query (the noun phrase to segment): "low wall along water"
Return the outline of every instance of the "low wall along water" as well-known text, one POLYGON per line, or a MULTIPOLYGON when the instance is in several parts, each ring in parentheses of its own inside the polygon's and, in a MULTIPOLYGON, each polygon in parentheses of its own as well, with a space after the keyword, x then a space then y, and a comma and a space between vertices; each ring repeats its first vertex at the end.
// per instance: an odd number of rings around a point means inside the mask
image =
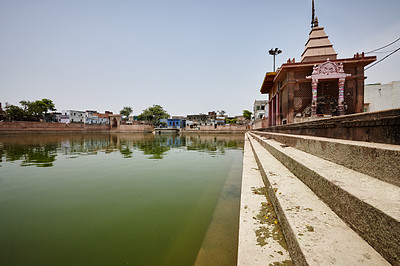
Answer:
MULTIPOLYGON (((43 122, 29 121, 14 121, 8 122, 0 121, 0 134, 29 133, 69 133, 76 132, 76 133, 93 132, 153 132, 154 128, 154 125, 138 124, 129 125, 123 124, 118 124, 116 128, 109 125, 91 125, 80 123, 68 123, 70 124, 62 123, 43 122)), ((220 125, 216 126, 210 125, 203 125, 192 129, 188 127, 182 131, 189 133, 191 132, 196 133, 243 133, 251 129, 249 125, 220 125)))

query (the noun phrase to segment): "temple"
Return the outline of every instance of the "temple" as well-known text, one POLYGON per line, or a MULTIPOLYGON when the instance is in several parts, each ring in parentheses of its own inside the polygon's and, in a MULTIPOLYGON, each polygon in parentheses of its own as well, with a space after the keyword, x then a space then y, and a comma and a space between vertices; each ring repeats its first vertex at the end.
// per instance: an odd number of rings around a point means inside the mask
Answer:
POLYGON ((311 29, 304 51, 301 56, 301 62, 295 62, 295 59, 290 59, 274 72, 266 73, 260 92, 264 94, 269 94, 269 101, 268 105, 269 111, 268 126, 272 126, 304 121, 312 119, 363 112, 364 104, 364 67, 376 60, 376 56, 366 56, 362 53, 356 53, 353 58, 338 59, 335 51, 323 27, 319 26, 318 20, 315 16, 314 1, 313 2, 311 29))

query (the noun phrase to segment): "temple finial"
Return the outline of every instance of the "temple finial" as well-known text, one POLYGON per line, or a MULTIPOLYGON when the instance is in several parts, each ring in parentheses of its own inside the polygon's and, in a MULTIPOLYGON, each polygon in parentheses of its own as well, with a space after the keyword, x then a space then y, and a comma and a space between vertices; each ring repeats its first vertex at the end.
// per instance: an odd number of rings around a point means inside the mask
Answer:
POLYGON ((318 27, 318 20, 315 16, 315 9, 314 0, 312 0, 312 17, 311 24, 311 28, 318 27))

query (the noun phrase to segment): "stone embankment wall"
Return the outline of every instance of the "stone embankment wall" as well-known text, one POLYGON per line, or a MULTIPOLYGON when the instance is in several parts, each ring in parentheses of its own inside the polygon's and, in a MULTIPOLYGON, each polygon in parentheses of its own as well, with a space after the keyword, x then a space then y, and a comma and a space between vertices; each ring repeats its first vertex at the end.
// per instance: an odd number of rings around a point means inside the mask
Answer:
MULTIPOLYGON (((16 121, 8 122, 0 121, 0 134, 29 133, 78 133, 93 132, 116 133, 127 133, 132 132, 151 133, 154 129, 154 125, 137 124, 129 125, 119 124, 115 128, 108 125, 89 125, 81 123, 68 123, 70 124, 62 123, 39 122, 31 121, 16 121)), ((183 132, 194 133, 242 133, 250 130, 250 126, 246 125, 218 125, 217 127, 213 126, 201 126, 197 128, 190 129, 189 127, 183 130, 183 132)))
POLYGON ((150 125, 121 125, 117 128, 112 128, 108 125, 89 125, 81 123, 68 123, 70 124, 62 123, 36 122, 34 121, 18 121, 6 122, 0 121, 0 134, 28 133, 74 133, 97 132, 102 132, 106 133, 113 132, 152 132, 154 127, 150 125))
POLYGON ((268 120, 266 119, 259 119, 261 120, 256 120, 251 127, 252 130, 257 130, 259 129, 268 127, 268 120))
POLYGON ((250 126, 246 125, 216 125, 218 126, 210 125, 201 125, 196 128, 192 128, 188 127, 183 131, 186 133, 192 133, 190 132, 197 133, 242 133, 247 131, 250 130, 250 126))
POLYGON ((393 109, 384 111, 362 113, 314 120, 300 123, 295 123, 284 125, 264 128, 258 130, 269 132, 292 134, 305 135, 349 140, 375 142, 380 143, 395 144, 400 145, 400 109, 393 109))
POLYGON ((109 132, 109 125, 86 125, 82 123, 73 123, 69 124, 61 123, 41 122, 31 121, 14 121, 8 122, 0 121, 0 134, 15 133, 59 133, 66 132, 64 133, 75 132, 79 133, 82 132, 109 132))
POLYGON ((146 132, 150 133, 153 132, 154 128, 154 126, 152 125, 143 125, 139 124, 129 125, 125 125, 121 124, 123 125, 118 125, 118 127, 116 128, 112 128, 111 127, 110 132, 146 132))

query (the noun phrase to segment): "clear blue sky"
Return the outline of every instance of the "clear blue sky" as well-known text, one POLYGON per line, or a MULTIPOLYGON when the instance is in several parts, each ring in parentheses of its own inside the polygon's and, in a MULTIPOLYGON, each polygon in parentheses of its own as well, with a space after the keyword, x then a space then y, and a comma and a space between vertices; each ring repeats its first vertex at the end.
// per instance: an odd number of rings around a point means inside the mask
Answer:
MULTIPOLYGON (((109 111, 118 112, 124 105, 133 107, 135 116, 152 104, 161 104, 171 115, 185 115, 224 109, 229 115, 240 115, 243 109, 252 110, 254 99, 266 99, 259 91, 265 72, 272 71, 272 58, 268 53, 269 49, 277 47, 284 52, 277 57, 277 67, 291 57, 299 61, 310 31, 311 11, 311 0, 283 0, 279 1, 259 0, 148 0, 144 1, 60 0, 0 0, 0 101, 16 105, 21 100, 52 99, 60 111, 66 109, 109 111)), ((400 37, 400 0, 373 1, 369 0, 315 0, 316 14, 334 46, 339 58, 352 57, 355 52, 369 51, 389 43, 400 37)), ((400 79, 400 51, 366 72, 367 78, 366 83, 387 82, 400 79)), ((386 52, 400 47, 400 41, 385 50, 386 52)), ((385 55, 378 54, 378 60, 385 55)))

